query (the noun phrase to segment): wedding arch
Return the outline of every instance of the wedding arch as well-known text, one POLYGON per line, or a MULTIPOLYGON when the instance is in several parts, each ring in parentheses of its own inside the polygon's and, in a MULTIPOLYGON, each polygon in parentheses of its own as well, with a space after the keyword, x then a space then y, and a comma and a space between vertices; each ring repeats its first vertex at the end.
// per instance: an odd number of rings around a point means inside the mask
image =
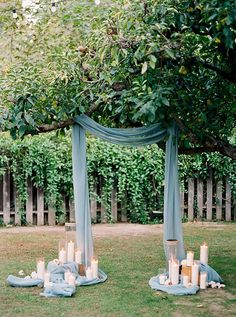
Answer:
POLYGON ((108 128, 101 125, 85 115, 81 115, 74 118, 72 134, 72 148, 73 176, 75 211, 77 243, 82 252, 82 262, 85 266, 89 266, 93 255, 93 245, 90 208, 86 158, 86 130, 98 137, 109 142, 126 146, 143 146, 157 143, 166 139, 165 174, 164 207, 164 232, 163 237, 164 247, 166 251, 165 241, 171 239, 179 240, 177 252, 177 256, 179 260, 185 258, 180 207, 179 181, 178 176, 178 128, 174 122, 170 127, 166 128, 162 124, 158 123, 148 126, 137 128, 108 128))

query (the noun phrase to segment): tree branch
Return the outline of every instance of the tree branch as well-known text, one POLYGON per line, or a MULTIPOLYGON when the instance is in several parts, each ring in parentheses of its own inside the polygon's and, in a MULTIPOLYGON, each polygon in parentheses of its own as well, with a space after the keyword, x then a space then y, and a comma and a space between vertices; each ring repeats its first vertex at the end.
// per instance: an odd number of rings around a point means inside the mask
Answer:
POLYGON ((236 76, 235 72, 228 72, 222 69, 216 65, 211 64, 207 62, 193 57, 192 59, 191 57, 191 62, 195 64, 199 64, 201 65, 207 69, 209 69, 215 72, 223 78, 233 83, 236 83, 236 76))
MULTIPOLYGON (((206 152, 218 152, 233 159, 236 159, 236 147, 232 145, 228 142, 221 140, 219 140, 212 136, 206 135, 205 138, 205 142, 204 140, 203 146, 194 148, 185 149, 181 148, 179 153, 186 154, 190 154, 206 152)), ((188 138, 191 143, 198 145, 200 143, 194 133, 186 127, 182 120, 175 116, 174 115, 174 119, 179 127, 181 131, 183 131, 188 138)))
MULTIPOLYGON (((39 125, 37 129, 38 133, 44 133, 53 131, 59 129, 65 128, 71 126, 74 122, 73 118, 71 118, 61 122, 55 122, 51 124, 45 124, 40 126, 39 125)), ((94 112, 98 109, 100 105, 98 104, 92 104, 85 114, 89 116, 91 116, 93 112, 94 112)))

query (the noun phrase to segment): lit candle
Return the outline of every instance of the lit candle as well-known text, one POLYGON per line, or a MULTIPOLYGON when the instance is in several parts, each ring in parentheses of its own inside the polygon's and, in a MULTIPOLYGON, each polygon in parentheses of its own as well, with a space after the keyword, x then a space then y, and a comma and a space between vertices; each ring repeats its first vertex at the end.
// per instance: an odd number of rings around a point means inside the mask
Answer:
POLYGON ((98 260, 94 258, 91 260, 91 266, 93 278, 97 278, 98 276, 98 260))
POLYGON ((44 259, 39 259, 37 262, 37 277, 40 279, 44 279, 45 269, 45 264, 44 259))
POLYGON ((193 285, 198 285, 199 277, 199 265, 196 263, 195 262, 192 266, 192 271, 191 280, 193 285))
POLYGON ((70 241, 69 243, 68 241, 67 250, 67 261, 69 262, 73 262, 74 260, 74 242, 70 241))
POLYGON ((60 251, 59 249, 59 260, 63 265, 66 261, 66 252, 64 248, 63 247, 60 251))
POLYGON ((75 283, 76 279, 74 275, 72 274, 71 273, 68 279, 68 284, 71 285, 75 286, 75 283))
POLYGON ((187 275, 183 275, 182 278, 182 282, 183 286, 188 287, 189 281, 189 276, 187 275))
POLYGON ((71 272, 70 271, 66 271, 64 274, 64 279, 66 283, 69 283, 69 277, 71 276, 71 272))
POLYGON ((187 266, 192 266, 193 265, 194 253, 195 252, 189 251, 187 253, 187 266))
POLYGON ((93 278, 93 273, 91 267, 88 267, 86 270, 86 277, 88 280, 92 280, 93 278))
POLYGON ((200 272, 200 289, 206 289, 206 288, 207 283, 206 285, 207 278, 207 272, 200 272))
POLYGON ((75 252, 75 261, 77 264, 81 264, 82 262, 82 253, 80 249, 77 249, 75 252))
POLYGON ((50 272, 48 272, 46 271, 44 275, 44 287, 48 286, 50 282, 50 272))
POLYGON ((200 246, 200 262, 203 264, 208 264, 208 247, 204 241, 204 244, 200 246))
POLYGON ((172 285, 177 285, 179 282, 179 266, 177 262, 173 261, 171 267, 171 279, 172 285))
POLYGON ((159 284, 164 285, 166 280, 166 275, 164 274, 160 274, 159 277, 159 284))

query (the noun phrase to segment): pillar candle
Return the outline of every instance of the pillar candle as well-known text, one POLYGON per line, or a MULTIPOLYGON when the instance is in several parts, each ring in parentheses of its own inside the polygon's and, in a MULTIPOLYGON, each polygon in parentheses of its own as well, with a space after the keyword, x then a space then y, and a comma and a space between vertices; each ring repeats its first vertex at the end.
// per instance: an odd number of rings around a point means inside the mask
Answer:
POLYGON ((43 259, 41 259, 37 261, 37 277, 40 279, 44 279, 45 269, 45 263, 43 259))
POLYGON ((81 264, 82 262, 82 253, 80 249, 77 249, 75 252, 75 261, 77 264, 81 264))
POLYGON ((207 277, 207 272, 200 272, 200 289, 206 289, 207 283, 206 285, 207 277))
POLYGON ((208 247, 204 242, 204 244, 200 246, 200 262, 203 264, 208 264, 208 247))
POLYGON ((71 276, 71 272, 70 271, 66 271, 64 274, 64 279, 66 283, 69 283, 69 277, 71 276))
POLYGON ((48 272, 46 271, 44 275, 44 287, 48 286, 50 282, 50 272, 48 272))
POLYGON ((86 270, 86 277, 88 280, 92 280, 93 279, 93 275, 91 267, 88 267, 86 270))
POLYGON ((178 263, 177 263, 173 261, 171 267, 171 281, 172 285, 177 285, 179 282, 179 267, 178 263))
POLYGON ((75 286, 75 283, 76 279, 74 275, 72 274, 70 274, 68 280, 68 284, 71 285, 75 286))
POLYGON ((189 281, 189 276, 187 275, 183 275, 182 278, 182 282, 183 286, 188 287, 189 281))
POLYGON ((63 247, 60 251, 59 249, 59 260, 63 265, 66 261, 66 252, 64 248, 63 247))
POLYGON ((164 285, 166 280, 166 275, 164 274, 160 274, 159 277, 159 284, 164 285))
POLYGON ((92 259, 91 262, 91 266, 93 278, 97 278, 98 276, 98 260, 94 259, 92 259))
POLYGON ((198 285, 199 275, 199 265, 196 263, 195 262, 192 266, 192 274, 191 278, 193 286, 194 285, 198 285))
POLYGON ((70 241, 69 243, 68 241, 67 250, 67 261, 69 262, 73 262, 74 260, 74 242, 70 241))
POLYGON ((168 262, 168 268, 169 276, 169 280, 171 280, 171 274, 172 266, 172 262, 170 259, 168 262))
POLYGON ((187 253, 187 266, 192 266, 193 265, 194 253, 195 252, 189 251, 187 253))

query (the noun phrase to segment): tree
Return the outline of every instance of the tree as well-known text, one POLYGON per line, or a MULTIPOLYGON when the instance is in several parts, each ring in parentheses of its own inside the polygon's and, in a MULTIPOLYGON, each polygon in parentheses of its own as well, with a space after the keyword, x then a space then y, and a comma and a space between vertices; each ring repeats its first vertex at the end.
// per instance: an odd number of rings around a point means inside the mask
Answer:
MULTIPOLYGON (((137 126, 160 121, 166 126, 172 119, 176 121, 180 129, 180 153, 196 153, 217 151, 236 159, 236 147, 233 139, 236 115, 236 12, 234 0, 223 1, 217 0, 205 1, 179 0, 136 0, 134 1, 117 1, 112 5, 108 2, 101 7, 77 5, 71 9, 67 8, 56 16, 45 15, 33 28, 32 43, 16 46, 13 60, 3 72, 1 78, 3 118, 1 122, 3 129, 9 129, 13 135, 23 136, 28 133, 46 132, 59 128, 64 128, 72 124, 74 115, 86 113, 103 123, 116 126, 137 126)), ((14 37, 22 38, 28 31, 28 26, 16 26, 14 37)), ((5 32, 9 34, 12 24, 5 32)))

